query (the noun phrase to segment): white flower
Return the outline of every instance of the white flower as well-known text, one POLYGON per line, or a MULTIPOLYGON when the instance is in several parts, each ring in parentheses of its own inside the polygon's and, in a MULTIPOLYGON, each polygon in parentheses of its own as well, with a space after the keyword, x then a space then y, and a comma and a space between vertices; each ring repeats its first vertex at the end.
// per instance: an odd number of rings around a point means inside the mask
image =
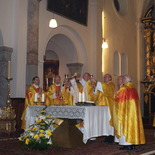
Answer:
POLYGON ((50 137, 50 135, 45 134, 45 138, 49 139, 50 137))
POLYGON ((46 143, 50 145, 52 144, 51 137, 48 142, 46 143))
POLYGON ((32 137, 34 137, 35 134, 31 132, 29 135, 32 137))
POLYGON ((49 139, 52 134, 50 134, 52 133, 48 131, 48 130, 46 130, 45 135, 45 137, 49 139))

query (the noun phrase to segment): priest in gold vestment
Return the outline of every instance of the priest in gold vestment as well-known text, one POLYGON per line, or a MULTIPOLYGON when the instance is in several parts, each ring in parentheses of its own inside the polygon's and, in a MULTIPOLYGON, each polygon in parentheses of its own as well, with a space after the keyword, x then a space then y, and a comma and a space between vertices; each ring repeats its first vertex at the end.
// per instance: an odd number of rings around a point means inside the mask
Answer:
POLYGON ((61 81, 61 77, 58 75, 57 74, 54 78, 54 84, 51 85, 48 89, 47 94, 50 100, 51 105, 58 105, 62 104, 63 100, 62 102, 62 91, 63 83, 61 81))
MULTIPOLYGON (((101 106, 108 106, 110 111, 111 118, 109 123, 110 123, 111 126, 113 126, 113 107, 115 103, 114 95, 115 91, 115 86, 113 82, 112 81, 112 76, 109 74, 105 74, 104 77, 104 82, 102 82, 98 81, 98 83, 94 78, 90 79, 95 82, 96 82, 95 92, 96 94, 96 105, 101 106)), ((110 136, 107 136, 103 142, 106 143, 112 143, 114 140, 114 136, 112 135, 108 135, 110 136)))
POLYGON ((40 82, 40 80, 38 76, 34 76, 36 77, 33 77, 32 82, 33 84, 30 86, 28 88, 26 92, 25 103, 24 110, 21 118, 22 122, 22 127, 20 128, 25 129, 26 122, 25 120, 26 110, 27 106, 38 105, 50 105, 49 99, 48 96, 47 96, 45 91, 39 86, 40 82))
POLYGON ((145 144, 145 139, 143 126, 141 112, 139 103, 139 99, 137 91, 134 86, 134 85, 131 81, 131 77, 127 75, 126 75, 122 77, 123 83, 123 84, 117 92, 115 98, 116 103, 115 106, 116 112, 116 116, 115 120, 114 125, 116 132, 116 137, 117 135, 119 145, 120 145, 124 146, 119 149, 121 149, 130 150, 135 149, 135 145, 144 144, 145 144))
POLYGON ((86 72, 86 73, 83 74, 83 77, 77 78, 78 79, 81 86, 82 86, 85 97, 85 101, 92 101, 96 102, 96 96, 94 92, 94 87, 95 83, 92 81, 91 80, 91 75, 90 74, 86 72))
POLYGON ((61 77, 58 75, 57 74, 54 78, 54 84, 52 84, 49 88, 47 92, 48 97, 49 95, 50 103, 53 105, 73 105, 73 89, 71 85, 70 79, 67 77, 66 76, 63 82, 61 82, 61 77))
POLYGON ((62 92, 63 104, 66 105, 73 105, 73 87, 72 86, 69 78, 65 78, 64 87, 63 85, 62 92))
POLYGON ((113 118, 112 109, 115 101, 114 96, 115 90, 115 86, 113 82, 112 81, 112 76, 109 74, 105 74, 104 77, 104 82, 100 82, 98 81, 97 83, 95 79, 91 79, 95 82, 96 82, 96 90, 95 90, 97 98, 96 103, 96 105, 101 106, 109 106, 109 108, 111 116, 110 124, 113 125, 113 118))

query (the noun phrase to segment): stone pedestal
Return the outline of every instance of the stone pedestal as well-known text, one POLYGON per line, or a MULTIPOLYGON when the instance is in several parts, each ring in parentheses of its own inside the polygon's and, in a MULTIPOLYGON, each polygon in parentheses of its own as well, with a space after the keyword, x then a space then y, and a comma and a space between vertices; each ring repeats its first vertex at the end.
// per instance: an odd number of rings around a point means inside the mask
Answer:
POLYGON ((8 84, 6 79, 8 75, 8 61, 11 61, 11 57, 13 50, 13 49, 8 47, 2 46, 0 48, 0 67, 1 65, 0 70, 0 87, 1 85, 0 94, 0 108, 4 107, 5 105, 6 107, 6 102, 8 90, 7 84, 8 84))
POLYGON ((67 66, 69 70, 70 73, 69 73, 71 76, 74 75, 75 71, 78 75, 81 75, 82 69, 83 64, 81 63, 71 63, 67 64, 67 66))

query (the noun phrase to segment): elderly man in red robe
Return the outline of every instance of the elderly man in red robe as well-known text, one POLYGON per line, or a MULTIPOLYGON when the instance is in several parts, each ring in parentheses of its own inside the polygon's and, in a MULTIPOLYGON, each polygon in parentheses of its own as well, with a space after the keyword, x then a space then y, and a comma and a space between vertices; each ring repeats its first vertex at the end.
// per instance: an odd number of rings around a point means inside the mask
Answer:
POLYGON ((141 112, 139 103, 139 99, 137 91, 132 81, 130 76, 126 75, 122 77, 122 80, 123 84, 117 92, 115 97, 116 105, 115 103, 116 116, 114 124, 116 132, 116 137, 117 135, 119 145, 120 145, 124 146, 119 149, 129 150, 134 150, 136 145, 145 144, 145 139, 143 126, 141 112))

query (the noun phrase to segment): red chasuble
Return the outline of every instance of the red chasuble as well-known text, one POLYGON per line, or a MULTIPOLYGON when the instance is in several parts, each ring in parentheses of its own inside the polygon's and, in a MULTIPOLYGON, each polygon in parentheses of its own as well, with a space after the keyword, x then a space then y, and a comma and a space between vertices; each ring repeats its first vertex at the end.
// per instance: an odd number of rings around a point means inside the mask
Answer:
POLYGON ((116 116, 114 125, 116 130, 116 134, 118 138, 122 136, 122 134, 126 137, 126 141, 133 144, 137 145, 141 144, 145 144, 145 139, 143 126, 142 119, 139 102, 138 94, 136 89, 135 88, 133 83, 132 82, 128 82, 125 86, 122 86, 118 92, 116 94, 116 102, 115 106, 116 112, 116 116))

